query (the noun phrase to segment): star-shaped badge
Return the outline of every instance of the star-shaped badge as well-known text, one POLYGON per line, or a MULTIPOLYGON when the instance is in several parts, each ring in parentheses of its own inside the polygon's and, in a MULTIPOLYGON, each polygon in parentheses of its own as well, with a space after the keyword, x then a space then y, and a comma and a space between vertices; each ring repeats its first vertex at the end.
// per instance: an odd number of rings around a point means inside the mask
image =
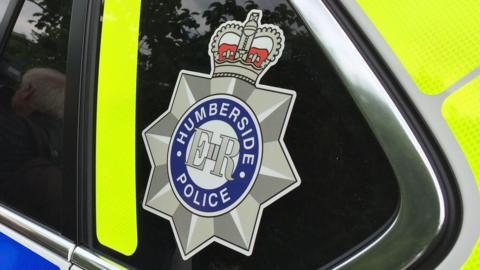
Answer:
POLYGON ((143 131, 143 136, 152 166, 144 202, 145 209, 170 221, 183 259, 189 258, 214 241, 246 255, 251 255, 263 209, 299 185, 300 180, 283 141, 283 137, 295 99, 294 91, 258 84, 260 77, 280 58, 284 44, 283 32, 275 25, 260 25, 262 12, 253 9, 244 23, 233 21, 220 26, 211 39, 210 52, 214 69, 210 75, 187 71, 180 72, 168 110, 143 131))

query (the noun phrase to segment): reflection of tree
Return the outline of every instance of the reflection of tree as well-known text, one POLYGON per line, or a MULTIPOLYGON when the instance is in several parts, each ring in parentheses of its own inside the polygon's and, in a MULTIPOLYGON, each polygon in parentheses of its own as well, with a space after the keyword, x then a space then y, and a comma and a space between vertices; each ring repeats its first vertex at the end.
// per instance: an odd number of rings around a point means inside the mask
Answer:
POLYGON ((71 0, 37 0, 36 3, 38 6, 42 7, 42 11, 34 14, 34 19, 30 21, 38 31, 33 30, 35 38, 39 48, 45 49, 45 54, 40 53, 36 59, 38 66, 48 63, 53 63, 57 69, 64 70, 66 65, 66 60, 68 39, 70 18, 71 0))
POLYGON ((204 11, 203 15, 206 19, 206 24, 210 26, 210 33, 214 31, 223 23, 230 20, 236 20, 243 21, 246 17, 248 11, 258 8, 258 5, 252 1, 246 1, 245 6, 243 7, 237 4, 235 0, 226 0, 225 3, 215 2, 210 5, 208 10, 204 11))
MULTIPOLYGON (((260 7, 253 1, 246 1, 243 6, 237 4, 236 0, 227 0, 223 3, 214 1, 201 15, 183 8, 180 0, 157 3, 157 1, 145 1, 142 7, 142 17, 140 38, 139 71, 138 86, 145 91, 139 98, 160 103, 166 104, 179 70, 187 68, 192 70, 206 73, 210 73, 210 61, 208 53, 208 45, 211 36, 219 25, 229 20, 244 21, 249 10, 260 7), (202 25, 207 27, 208 31, 202 31, 202 25), (165 89, 165 95, 161 94, 159 89, 165 89)), ((287 41, 292 44, 286 47, 284 55, 280 61, 285 61, 291 65, 293 61, 304 61, 299 55, 308 55, 309 46, 303 46, 310 41, 306 31, 292 9, 288 8, 286 4, 280 4, 273 10, 265 10, 262 22, 267 23, 273 23, 279 25, 284 31, 287 41), (296 48, 295 55, 291 53, 291 48, 296 48)), ((153 107, 151 112, 144 112, 152 116, 157 114, 157 109, 153 107)), ((288 68, 281 71, 290 74, 292 70, 288 68)), ((310 70, 316 73, 318 78, 318 70, 310 70)))
POLYGON ((24 5, 23 9, 32 9, 37 10, 27 22, 31 27, 30 37, 19 35, 12 35, 7 47, 6 52, 10 59, 23 69, 27 69, 32 67, 45 66, 64 71, 66 66, 66 61, 70 16, 71 0, 27 0, 24 5))
MULTIPOLYGON (((363 240, 380 227, 392 214, 396 205, 396 187, 394 178, 386 158, 373 137, 364 120, 329 63, 319 49, 300 19, 285 1, 278 0, 276 7, 263 9, 262 23, 276 24, 282 28, 286 37, 284 53, 278 63, 262 78, 262 84, 282 87, 297 90, 297 99, 286 137, 288 147, 302 179, 302 186, 267 208, 264 213, 253 255, 246 257, 217 245, 211 246, 194 257, 194 269, 315 269, 332 260, 363 240)), ((271 1, 237 1, 233 0, 215 1, 172 0, 168 1, 143 1, 141 23, 137 101, 140 108, 137 112, 138 134, 167 108, 179 71, 185 69, 209 74, 211 68, 208 47, 211 35, 220 24, 230 20, 244 21, 249 10, 272 5, 271 1), (185 8, 186 3, 201 2, 205 6, 192 12, 185 8)), ((138 147, 137 165, 138 171, 137 179, 148 179, 150 165, 143 147, 138 147)), ((140 268, 148 268, 151 257, 138 252, 140 268)), ((149 236, 141 242, 151 244, 164 238, 152 239, 152 234, 160 234, 157 229, 144 234, 149 236)), ((169 232, 168 224, 152 217, 149 221, 169 232)), ((146 182, 138 181, 139 199, 143 198, 146 182)), ((139 135, 138 146, 143 144, 139 135)))

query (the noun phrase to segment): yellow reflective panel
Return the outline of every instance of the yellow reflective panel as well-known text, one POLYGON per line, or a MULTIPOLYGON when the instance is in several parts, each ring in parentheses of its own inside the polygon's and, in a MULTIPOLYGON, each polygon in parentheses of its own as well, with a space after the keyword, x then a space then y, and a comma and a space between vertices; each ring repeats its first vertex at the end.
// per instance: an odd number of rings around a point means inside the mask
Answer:
POLYGON ((480 0, 439 0, 433 1, 405 0, 397 1, 375 0, 356 0, 396 55, 413 80, 422 92, 429 95, 439 94, 480 66, 480 0))
MULTIPOLYGON (((480 77, 477 77, 475 80, 469 83, 463 88, 453 94, 446 99, 442 107, 442 113, 444 117, 456 138, 467 159, 471 167, 478 184, 480 188, 480 77)), ((470 258, 463 268, 463 270, 475 270, 480 269, 480 243, 478 243, 470 258)))
POLYGON ((141 0, 109 0, 105 1, 101 41, 98 83, 97 110, 96 149, 96 224, 97 238, 101 244, 125 255, 130 255, 135 252, 137 244, 136 190, 135 185, 135 135, 136 76, 140 10, 141 0))
POLYGON ((462 268, 462 270, 476 270, 480 269, 480 241, 478 241, 476 246, 471 255, 469 259, 466 263, 462 268))
POLYGON ((442 114, 456 138, 466 157, 478 183, 480 183, 480 77, 478 77, 469 83, 461 89, 454 93, 446 99, 442 107, 442 114))

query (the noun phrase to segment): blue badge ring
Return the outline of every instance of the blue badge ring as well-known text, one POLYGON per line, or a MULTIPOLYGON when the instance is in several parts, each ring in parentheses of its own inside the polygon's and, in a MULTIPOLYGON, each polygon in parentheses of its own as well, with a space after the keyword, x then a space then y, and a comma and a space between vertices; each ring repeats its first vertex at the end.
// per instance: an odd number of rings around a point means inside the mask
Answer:
POLYGON ((257 177, 261 165, 263 144, 261 130, 256 117, 250 107, 238 98, 228 95, 212 95, 197 102, 188 109, 177 124, 169 145, 168 160, 167 165, 171 187, 175 195, 182 205, 195 214, 208 217, 221 215, 228 212, 240 204, 250 191, 257 177), (238 148, 238 153, 234 150, 238 148))

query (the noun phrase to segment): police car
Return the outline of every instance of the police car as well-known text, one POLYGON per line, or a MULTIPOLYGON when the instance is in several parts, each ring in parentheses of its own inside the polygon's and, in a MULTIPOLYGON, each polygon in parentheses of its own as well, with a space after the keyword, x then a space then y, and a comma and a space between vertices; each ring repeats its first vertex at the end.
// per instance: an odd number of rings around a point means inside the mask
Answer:
POLYGON ((479 3, 472 0, 447 1, 313 0, 210 0, 206 1, 116 0, 2 0, 0 7, 0 269, 420 269, 479 269, 480 196, 478 184, 480 177, 480 40, 479 3))

